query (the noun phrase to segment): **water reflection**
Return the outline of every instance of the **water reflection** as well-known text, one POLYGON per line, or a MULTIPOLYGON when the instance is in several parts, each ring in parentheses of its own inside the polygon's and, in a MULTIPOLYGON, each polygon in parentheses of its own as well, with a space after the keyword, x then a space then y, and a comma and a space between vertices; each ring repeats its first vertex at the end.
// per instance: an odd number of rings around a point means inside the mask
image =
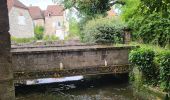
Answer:
POLYGON ((26 81, 26 85, 31 85, 40 84, 53 83, 65 82, 74 81, 82 80, 83 78, 83 76, 73 76, 71 77, 57 78, 48 78, 33 80, 28 80, 26 81))
MULTIPOLYGON (((145 94, 147 95, 138 95, 128 83, 127 75, 119 77, 115 77, 114 75, 106 75, 104 76, 97 76, 93 78, 88 78, 82 79, 78 81, 63 82, 50 84, 26 86, 21 86, 16 88, 16 92, 17 100, 161 100, 161 98, 155 96, 148 93, 145 94)), ((81 78, 83 77, 78 77, 81 78)))

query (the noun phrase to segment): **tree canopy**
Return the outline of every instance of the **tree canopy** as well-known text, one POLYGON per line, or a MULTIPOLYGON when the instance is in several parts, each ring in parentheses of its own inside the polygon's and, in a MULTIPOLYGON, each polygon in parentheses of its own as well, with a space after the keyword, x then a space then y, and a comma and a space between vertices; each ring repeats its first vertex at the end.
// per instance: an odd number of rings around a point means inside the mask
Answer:
POLYGON ((170 6, 170 1, 168 0, 126 0, 124 6, 122 6, 122 14, 121 16, 124 21, 133 29, 133 38, 134 36, 136 40, 140 40, 144 42, 142 43, 150 43, 158 45, 163 47, 168 46, 170 45, 170 6))
POLYGON ((66 9, 68 9, 72 7, 76 8, 82 16, 86 17, 86 16, 90 17, 88 16, 94 17, 99 14, 105 14, 107 10, 108 11, 110 9, 110 5, 109 4, 110 0, 64 0, 64 2, 63 2, 66 9))

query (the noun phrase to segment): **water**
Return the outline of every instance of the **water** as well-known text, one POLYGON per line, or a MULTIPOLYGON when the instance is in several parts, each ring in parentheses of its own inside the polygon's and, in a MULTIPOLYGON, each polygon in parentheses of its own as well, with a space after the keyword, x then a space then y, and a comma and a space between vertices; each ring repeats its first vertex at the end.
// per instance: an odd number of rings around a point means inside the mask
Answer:
POLYGON ((104 76, 98 76, 82 79, 78 81, 66 82, 55 83, 51 84, 24 86, 22 86, 16 87, 16 92, 17 100, 162 100, 162 98, 151 94, 146 92, 143 94, 142 95, 135 92, 131 85, 128 83, 127 78, 126 76, 116 77, 112 75, 106 75, 104 76))

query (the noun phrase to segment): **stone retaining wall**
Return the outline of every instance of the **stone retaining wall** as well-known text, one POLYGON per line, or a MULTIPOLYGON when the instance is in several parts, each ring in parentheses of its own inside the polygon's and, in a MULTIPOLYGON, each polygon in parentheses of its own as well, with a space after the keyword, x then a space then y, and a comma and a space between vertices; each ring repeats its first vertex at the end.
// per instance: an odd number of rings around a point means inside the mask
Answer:
MULTIPOLYGON (((107 46, 96 45, 92 46, 78 46, 66 47, 46 48, 18 49, 13 49, 12 52, 12 56, 14 71, 22 73, 23 72, 37 72, 56 71, 61 70, 61 71, 78 69, 95 68, 106 67, 121 66, 125 66, 129 65, 128 57, 129 51, 132 47, 121 47, 107 46)), ((125 68, 124 72, 118 71, 118 73, 121 73, 128 72, 130 68, 126 67, 125 68)), ((95 74, 99 74, 101 73, 97 73, 95 74)), ((112 72, 115 73, 117 72, 112 72)), ((85 73, 88 74, 90 73, 85 73)))

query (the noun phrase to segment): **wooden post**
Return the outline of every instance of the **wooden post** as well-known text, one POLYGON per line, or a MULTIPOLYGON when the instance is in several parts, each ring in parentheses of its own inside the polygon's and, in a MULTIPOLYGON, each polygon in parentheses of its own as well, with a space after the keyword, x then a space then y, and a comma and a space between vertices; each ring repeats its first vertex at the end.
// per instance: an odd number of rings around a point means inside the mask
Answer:
POLYGON ((7 0, 0 0, 0 100, 14 100, 15 98, 15 92, 14 88, 13 79, 12 64, 10 51, 11 47, 10 39, 10 35, 8 31, 9 31, 9 24, 8 13, 7 4, 7 0))

